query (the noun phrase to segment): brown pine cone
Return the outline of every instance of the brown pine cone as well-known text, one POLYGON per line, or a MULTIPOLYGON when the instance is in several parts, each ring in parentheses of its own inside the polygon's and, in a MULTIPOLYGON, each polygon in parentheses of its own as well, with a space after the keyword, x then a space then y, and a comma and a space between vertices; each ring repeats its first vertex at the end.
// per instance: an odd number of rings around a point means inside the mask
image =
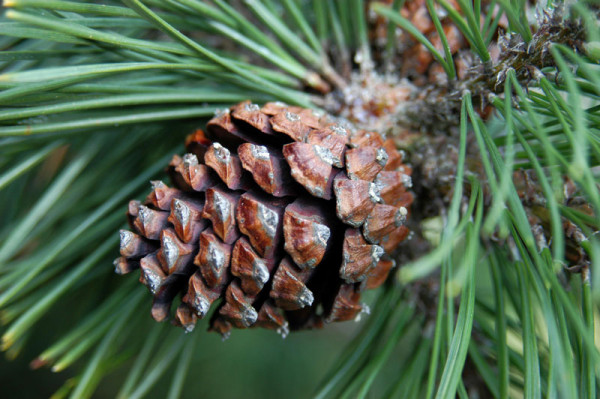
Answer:
MULTIPOLYGON (((429 83, 434 83, 439 79, 445 79, 445 74, 441 65, 435 62, 431 52, 408 32, 404 30, 398 29, 394 41, 398 57, 393 65, 400 65, 400 76, 411 78, 412 82, 419 86, 429 83)), ((443 46, 427 7, 427 0, 405 0, 400 11, 401 15, 405 18, 434 45, 439 52, 443 53, 443 46)), ((436 11, 448 42, 449 49, 454 56, 459 50, 468 48, 468 43, 456 25, 441 6, 436 4, 436 11)), ((382 53, 387 45, 387 40, 389 21, 381 16, 375 16, 371 23, 370 39, 372 43, 378 44, 382 53)), ((461 13, 460 4, 455 0, 447 1, 457 12, 461 13)), ((392 8, 394 0, 382 0, 392 8)), ((458 64, 458 72, 462 73, 462 65, 458 64)))
POLYGON ((391 140, 386 140, 377 133, 353 130, 310 110, 278 103, 268 103, 262 107, 245 101, 214 117, 207 126, 209 141, 200 129, 187 139, 187 153, 182 158, 175 155, 168 169, 174 187, 153 181, 153 190, 144 202, 130 201, 128 213, 129 223, 133 231, 121 231, 120 257, 115 262, 116 272, 122 274, 141 268, 141 280, 154 296, 152 315, 156 321, 168 319, 172 303, 179 294, 181 299, 174 321, 190 332, 198 319, 206 316, 213 303, 221 299, 212 315, 210 329, 227 336, 232 328, 265 327, 286 334, 288 330, 322 327, 322 323, 355 319, 365 308, 359 301, 362 290, 375 288, 383 283, 394 263, 390 256, 409 233, 406 222, 413 197, 404 184, 410 181, 410 168, 402 164, 402 158, 391 140))

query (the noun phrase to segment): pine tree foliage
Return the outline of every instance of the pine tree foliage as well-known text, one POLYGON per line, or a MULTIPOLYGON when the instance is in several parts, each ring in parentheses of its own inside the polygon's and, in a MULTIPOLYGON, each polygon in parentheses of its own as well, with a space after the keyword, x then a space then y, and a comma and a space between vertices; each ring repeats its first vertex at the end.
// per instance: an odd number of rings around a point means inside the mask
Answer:
POLYGON ((182 138, 218 109, 248 99, 258 103, 274 100, 331 111, 331 98, 345 104, 356 76, 393 76, 407 60, 397 42, 403 36, 421 45, 441 68, 443 77, 425 85, 422 96, 409 99, 411 108, 393 121, 421 135, 416 144, 400 140, 410 158, 430 148, 435 167, 416 184, 417 204, 437 197, 438 212, 415 210, 413 243, 399 258, 401 265, 373 302, 372 311, 328 375, 313 384, 315 397, 463 397, 595 398, 600 376, 597 323, 600 298, 600 262, 598 168, 600 161, 600 36, 597 5, 590 1, 529 3, 522 0, 424 0, 438 40, 425 35, 402 11, 405 1, 376 2, 319 0, 245 1, 158 0, 88 1, 59 0, 4 0, 4 14, 0 21, 0 319, 3 324, 1 346, 10 358, 18 355, 36 330, 70 306, 77 309, 31 365, 75 372, 54 397, 90 397, 108 373, 118 369, 126 375, 118 397, 150 397, 152 386, 169 372, 169 397, 179 397, 184 390, 195 341, 202 340, 203 330, 186 335, 171 326, 154 324, 144 310, 147 296, 134 277, 113 278, 110 260, 115 256, 125 201, 142 196, 150 179, 160 177, 172 154, 181 152, 182 138), (460 30, 467 47, 459 52, 452 48, 449 25, 460 30), (455 161, 444 177, 440 164, 452 156, 446 149, 454 149, 455 161), (373 37, 373 20, 385 28, 383 37, 373 37), (441 136, 446 147, 434 145, 441 136), (438 188, 443 177, 448 190, 438 188))

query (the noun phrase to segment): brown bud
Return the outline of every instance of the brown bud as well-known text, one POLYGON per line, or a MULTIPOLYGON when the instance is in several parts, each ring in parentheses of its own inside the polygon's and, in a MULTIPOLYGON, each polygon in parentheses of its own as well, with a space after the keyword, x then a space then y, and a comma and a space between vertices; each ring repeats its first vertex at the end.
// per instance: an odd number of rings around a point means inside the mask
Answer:
POLYGON ((197 156, 198 159, 204 159, 204 156, 207 149, 210 146, 211 142, 206 136, 202 129, 196 129, 193 133, 188 135, 185 140, 185 145, 187 153, 191 153, 197 156))
POLYGON ((170 274, 163 282, 155 294, 153 301, 151 312, 152 317, 158 322, 165 321, 169 316, 171 305, 174 299, 180 291, 185 285, 187 277, 180 274, 170 274))
POLYGON ((215 318, 211 322, 209 329, 210 332, 216 332, 221 335, 223 340, 228 339, 231 333, 232 328, 233 328, 232 324, 223 317, 217 314, 215 318))
POLYGON ((291 204, 287 206, 284 215, 283 227, 285 243, 285 250, 292 258, 297 265, 302 268, 313 268, 320 264, 325 254, 331 234, 331 230, 327 223, 322 205, 313 201, 302 199, 298 199, 291 204))
POLYGON ((198 318, 189 306, 185 303, 181 303, 178 307, 176 311, 175 318, 175 323, 180 326, 184 328, 185 332, 189 332, 193 331, 196 324, 198 318))
POLYGON ((384 141, 382 148, 386 151, 388 156, 388 160, 383 170, 391 171, 396 170, 402 165, 403 155, 398 151, 394 142, 391 138, 384 141))
POLYGON ((312 273, 312 269, 302 270, 295 266, 288 258, 284 258, 281 262, 274 276, 272 289, 269 295, 275 302, 277 306, 285 310, 296 310, 312 305, 314 298, 312 291, 308 289, 305 283, 312 273))
POLYGON ((207 130, 212 138, 216 141, 230 148, 236 148, 241 144, 247 142, 256 143, 257 141, 251 136, 253 135, 247 133, 243 130, 238 129, 231 119, 231 115, 229 110, 225 110, 223 111, 218 111, 215 117, 207 123, 207 130))
POLYGON ((287 109, 293 108, 292 109, 294 110, 290 112, 297 112, 300 107, 293 107, 295 106, 290 107, 288 104, 278 101, 274 102, 269 102, 265 103, 261 109, 261 112, 269 116, 273 116, 287 109))
POLYGON ((370 181, 372 181, 384 167, 389 157, 383 148, 365 147, 361 147, 348 150, 345 154, 347 175, 352 179, 360 179, 370 181))
POLYGON ((161 210, 165 211, 169 211, 171 207, 171 203, 174 197, 181 197, 181 191, 177 189, 168 187, 164 182, 160 181, 151 181, 153 189, 147 197, 146 202, 151 204, 155 207, 161 210))
POLYGON ((386 252, 391 254, 397 249, 398 245, 408 237, 410 230, 404 225, 396 228, 386 236, 382 239, 380 243, 386 252))
POLYGON ((179 199, 175 198, 172 202, 171 207, 171 211, 168 220, 174 227, 176 233, 183 242, 190 243, 194 242, 198 239, 200 232, 206 228, 208 221, 202 218, 202 212, 203 206, 202 202, 189 199, 179 199))
POLYGON ((124 257, 119 257, 113 261, 114 269, 115 273, 122 275, 127 274, 139 268, 140 266, 140 261, 128 259, 124 257))
POLYGON ((363 309, 363 308, 359 303, 360 297, 360 293, 355 290, 354 285, 350 284, 342 284, 336 296, 331 310, 325 321, 328 323, 339 321, 343 321, 356 319, 356 318, 363 309))
POLYGON ((227 270, 229 269, 232 246, 224 243, 214 234, 210 227, 200 234, 199 243, 199 251, 193 262, 200 268, 202 276, 208 287, 213 287, 224 284, 227 278, 227 270))
POLYGON ((344 156, 346 149, 346 145, 348 142, 348 134, 346 129, 340 124, 332 124, 325 128, 311 131, 308 135, 306 141, 311 144, 327 148, 331 151, 333 162, 333 166, 340 168, 344 167, 344 156))
POLYGON ((254 327, 267 328, 267 329, 276 330, 284 339, 289 332, 288 324, 287 322, 279 310, 273 305, 269 299, 263 303, 258 313, 258 317, 254 327))
POLYGON ((297 106, 290 106, 282 102, 276 101, 278 102, 268 102, 261 108, 261 112, 269 116, 273 116, 287 110, 288 111, 297 114, 301 117, 302 122, 311 128, 316 129, 321 128, 321 118, 324 116, 322 112, 304 108, 297 106))
POLYGON ((375 181, 375 183, 379 189, 381 197, 384 203, 390 205, 408 207, 412 202, 413 197, 411 193, 407 191, 403 183, 405 174, 400 171, 381 171, 375 181))
POLYGON ((203 318, 208 312, 213 302, 220 298, 221 295, 225 288, 225 285, 216 286, 212 288, 208 287, 203 279, 200 271, 195 272, 189 280, 187 294, 183 297, 182 301, 188 304, 190 308, 194 310, 196 314, 199 318, 203 318))
POLYGON ((166 278, 166 274, 163 270, 155 254, 149 254, 140 260, 140 267, 141 273, 140 278, 140 282, 147 286, 151 293, 154 295, 158 290, 163 283, 166 278))
POLYGON ((238 156, 218 143, 215 143, 209 147, 204 158, 206 165, 213 169, 218 174, 222 181, 226 184, 228 188, 234 190, 247 188, 248 184, 246 177, 243 173, 242 166, 238 156))
POLYGON ((238 282, 234 280, 227 288, 225 296, 225 302, 219 311, 219 314, 226 318, 229 321, 237 328, 246 328, 252 326, 257 320, 258 314, 251 304, 251 299, 245 296, 238 284, 238 282))
POLYGON ((270 272, 273 267, 273 260, 268 262, 262 258, 253 250, 251 245, 246 238, 240 237, 236 242, 233 248, 231 259, 231 271, 233 275, 240 278, 242 290, 248 295, 254 296, 259 293, 270 278, 270 272))
POLYGON ((197 192, 202 192, 217 183, 218 180, 213 177, 206 165, 200 164, 196 155, 189 153, 184 155, 180 163, 175 168, 175 174, 174 178, 177 183, 197 192))
POLYGON ((156 250, 156 246, 139 235, 129 231, 125 230, 120 230, 120 253, 123 257, 132 258, 138 258, 143 256, 150 252, 154 252, 156 250))
POLYGON ((395 265, 394 260, 390 259, 381 259, 378 263, 375 268, 372 269, 367 280, 365 284, 365 289, 374 289, 380 286, 384 283, 388 276, 390 271, 395 265))
POLYGON ((134 217, 134 218, 138 216, 139 208, 141 206, 141 202, 138 200, 130 200, 128 204, 128 215, 134 217))
POLYGON ((260 107, 256 104, 254 104, 249 101, 244 101, 232 107, 231 112, 232 117, 256 129, 260 132, 269 135, 274 135, 268 116, 260 111, 260 107))
POLYGON ((384 253, 384 249, 378 245, 371 245, 365 241, 359 230, 355 229, 347 229, 345 233, 343 248, 343 258, 340 270, 340 277, 349 283, 353 283, 362 281, 368 278, 370 272, 378 263, 381 257, 384 253))
POLYGON ((334 181, 334 188, 336 199, 336 214, 342 221, 354 227, 358 227, 362 225, 371 211, 377 203, 382 202, 377 185, 368 181, 362 180, 352 180, 347 178, 344 174, 339 174, 334 181))
POLYGON ((272 127, 274 131, 285 134, 290 137, 295 141, 300 142, 304 142, 311 129, 303 122, 301 116, 298 114, 290 111, 286 109, 281 111, 273 116, 271 119, 272 127))
POLYGON ((297 107, 300 109, 295 109, 290 107, 290 112, 293 112, 299 115, 303 123, 310 128, 315 129, 319 129, 323 128, 326 121, 326 116, 322 111, 297 107))
POLYGON ((359 130, 352 132, 349 138, 349 142, 350 146, 354 148, 359 147, 372 147, 376 149, 382 147, 384 143, 383 137, 379 134, 375 132, 371 132, 363 130, 359 130))
POLYGON ((245 143, 238 147, 238 152, 242 167, 250 172, 255 182, 266 192, 278 197, 290 195, 295 193, 295 183, 289 177, 290 173, 288 165, 280 154, 278 154, 266 146, 245 143))
POLYGON ((131 228, 135 228, 134 222, 138 215, 141 202, 137 200, 130 200, 128 204, 128 211, 127 213, 128 223, 131 228))
POLYGON ((206 197, 202 215, 205 218, 211 221, 213 230, 225 243, 230 244, 234 242, 239 235, 236 225, 235 215, 239 198, 239 194, 224 188, 214 187, 206 190, 206 197))
POLYGON ((363 232, 366 239, 372 243, 378 243, 386 236, 396 229, 404 224, 408 215, 408 210, 404 207, 397 207, 389 205, 377 204, 367 218, 363 226, 363 232))
POLYGON ((182 274, 186 274, 191 268, 194 246, 190 244, 186 244, 180 241, 175 232, 175 231, 170 228, 164 230, 161 234, 161 247, 157 253, 157 256, 164 270, 171 274, 177 273, 182 274))
POLYGON ((158 240, 163 229, 167 227, 168 212, 154 210, 141 204, 138 209, 138 214, 133 223, 136 230, 145 237, 152 240, 158 240))
POLYGON ((240 231, 248 237, 252 245, 259 255, 265 258, 271 257, 274 253, 281 236, 283 215, 285 203, 280 200, 274 200, 257 192, 247 192, 241 196, 238 206, 236 215, 238 224, 240 231))
POLYGON ((331 199, 333 178, 339 171, 332 166, 334 161, 331 151, 327 148, 306 143, 296 143, 287 144, 283 148, 283 153, 290 167, 292 177, 305 188, 314 196, 325 199, 331 199))

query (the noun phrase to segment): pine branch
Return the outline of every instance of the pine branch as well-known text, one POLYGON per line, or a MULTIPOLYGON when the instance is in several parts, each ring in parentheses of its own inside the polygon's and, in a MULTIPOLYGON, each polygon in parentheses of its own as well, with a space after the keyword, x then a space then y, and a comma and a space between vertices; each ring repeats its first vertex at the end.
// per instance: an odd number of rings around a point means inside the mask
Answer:
POLYGON ((88 398, 105 380, 122 384, 108 389, 119 397, 195 397, 199 393, 242 395, 250 390, 242 375, 225 388, 214 373, 223 372, 218 360, 237 355, 260 363, 243 371, 277 396, 290 395, 291 387, 274 388, 272 380, 288 381, 291 374, 302 376, 298 396, 337 397, 595 397, 599 381, 595 324, 600 296, 600 275, 595 270, 600 254, 598 238, 600 198, 597 170, 600 160, 600 88, 598 7, 591 2, 538 5, 539 18, 527 1, 397 1, 373 2, 298 1, 146 0, 87 2, 59 0, 5 0, 0 29, 0 204, 0 316, 3 348, 11 358, 29 347, 41 328, 52 332, 32 366, 77 372, 56 395, 88 398), (279 100, 332 113, 365 129, 374 128, 393 137, 413 169, 412 238, 397 252, 398 271, 371 300, 373 312, 352 335, 344 329, 316 332, 288 337, 289 345, 257 333, 217 346, 200 331, 183 337, 179 330, 150 322, 137 308, 144 308, 143 293, 132 277, 112 278, 110 264, 126 199, 142 196, 143 186, 161 173, 184 137, 218 109, 247 99, 257 103, 279 100), (282 353, 294 356, 295 362, 275 363, 282 353), (114 370, 127 373, 124 381, 109 374, 114 370), (57 315, 69 323, 52 324, 57 315), (349 342, 341 354, 339 340, 349 342), (321 364, 333 367, 327 374, 321 364))

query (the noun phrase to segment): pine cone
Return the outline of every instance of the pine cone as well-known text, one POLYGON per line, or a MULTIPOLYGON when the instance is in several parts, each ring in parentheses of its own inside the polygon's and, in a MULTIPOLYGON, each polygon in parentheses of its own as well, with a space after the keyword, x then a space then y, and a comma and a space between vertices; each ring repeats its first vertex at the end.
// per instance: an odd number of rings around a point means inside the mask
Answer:
POLYGON ((190 332, 198 319, 206 316, 213 303, 221 299, 211 318, 210 329, 227 336, 232 328, 262 327, 276 330, 284 335, 290 330, 320 327, 325 323, 353 319, 366 309, 359 301, 362 290, 375 288, 383 283, 394 263, 390 256, 409 233, 406 222, 413 197, 407 189, 411 171, 390 139, 386 140, 376 133, 352 129, 310 110, 278 103, 268 103, 264 106, 243 102, 215 116, 206 127, 212 143, 200 129, 187 139, 187 153, 182 158, 175 155, 168 168, 174 187, 153 181, 153 190, 144 202, 130 201, 128 213, 129 223, 134 232, 121 230, 120 257, 115 262, 116 272, 122 275, 141 267, 141 280, 154 296, 152 315, 156 321, 168 319, 173 300, 180 294, 182 298, 175 315, 175 322, 190 332))
MULTIPOLYGON (((419 86, 445 79, 445 73, 440 63, 434 62, 434 58, 429 50, 407 31, 398 29, 394 41, 399 58, 395 64, 399 66, 401 76, 410 78, 413 83, 419 86)), ((428 9, 426 0, 405 0, 400 10, 401 15, 405 18, 436 47, 437 51, 444 52, 440 36, 437 31, 428 9)), ((435 4, 438 16, 451 53, 455 56, 460 50, 469 48, 468 43, 456 25, 440 5, 435 4)), ((371 19, 370 36, 370 41, 379 45, 380 54, 375 53, 376 57, 382 58, 386 48, 389 25, 388 18, 378 15, 371 19)), ((462 57, 456 57, 458 74, 465 73, 462 57)), ((455 0, 449 0, 448 4, 461 15, 460 4, 455 0)), ((395 7, 393 0, 383 0, 382 2, 391 7, 395 7)))

